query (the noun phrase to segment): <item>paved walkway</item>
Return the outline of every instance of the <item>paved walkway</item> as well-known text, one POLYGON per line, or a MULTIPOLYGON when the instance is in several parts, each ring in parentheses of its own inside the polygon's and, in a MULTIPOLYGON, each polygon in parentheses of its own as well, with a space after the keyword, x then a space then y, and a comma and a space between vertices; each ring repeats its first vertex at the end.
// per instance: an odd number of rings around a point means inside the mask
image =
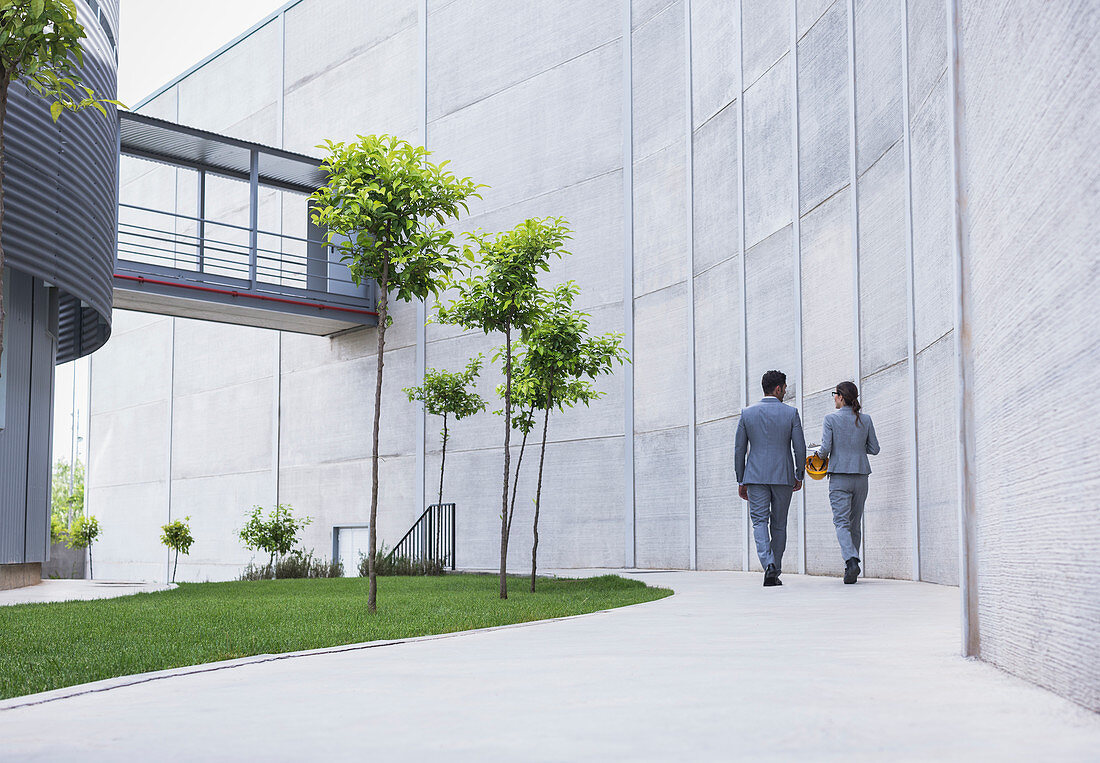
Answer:
POLYGON ((86 600, 108 598, 170 589, 176 586, 172 584, 144 583, 138 582, 56 579, 45 579, 38 585, 0 591, 0 606, 18 604, 56 602, 74 600, 86 600))
POLYGON ((575 618, 416 640, 394 645, 312 654, 180 675, 97 691, 118 681, 87 685, 81 694, 34 705, 12 706, 38 697, 0 703, 0 749, 3 760, 354 760, 391 758, 405 760, 942 760, 1097 760, 1100 755, 1100 717, 984 664, 958 658, 958 590, 923 584, 869 580, 845 587, 836 579, 786 575, 783 588, 763 589, 756 573, 659 572, 634 576, 678 592, 661 601, 575 618))

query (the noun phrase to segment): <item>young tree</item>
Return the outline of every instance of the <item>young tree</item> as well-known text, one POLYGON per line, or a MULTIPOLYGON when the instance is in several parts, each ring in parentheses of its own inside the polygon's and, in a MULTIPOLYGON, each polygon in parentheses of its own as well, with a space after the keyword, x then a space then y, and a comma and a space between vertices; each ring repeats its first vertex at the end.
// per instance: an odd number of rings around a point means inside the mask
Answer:
POLYGON ((521 341, 516 388, 519 398, 532 408, 543 411, 543 423, 533 525, 531 592, 535 590, 537 565, 538 527, 549 415, 552 409, 563 410, 579 403, 587 404, 603 395, 596 391, 589 380, 611 372, 615 366, 627 360, 621 334, 609 333, 594 337, 589 336, 589 315, 571 308, 578 289, 571 281, 554 288, 540 312, 541 318, 537 324, 528 329, 521 341))
POLYGON ((512 349, 513 331, 523 332, 537 322, 542 291, 537 284, 538 274, 549 270, 550 257, 565 255, 564 244, 571 236, 563 218, 527 219, 510 231, 493 235, 477 233, 468 234, 471 244, 466 247, 467 259, 474 260, 476 252, 480 259, 477 273, 454 284, 459 294, 452 303, 439 309, 438 320, 442 323, 458 325, 468 329, 478 328, 486 333, 501 332, 505 334, 504 361, 504 459, 501 522, 500 598, 507 599, 507 555, 510 525, 508 490, 510 474, 510 435, 512 427, 512 349))
POLYGON ((187 556, 193 541, 189 525, 190 516, 186 516, 183 520, 176 520, 162 526, 161 542, 171 550, 175 551, 171 582, 174 583, 178 564, 178 557, 181 552, 187 556))
MULTIPOLYGON (((80 110, 92 106, 107 117, 106 104, 122 105, 116 101, 97 97, 93 90, 82 84, 80 70, 83 64, 83 48, 81 42, 86 36, 83 26, 77 20, 77 10, 73 0, 0 0, 0 234, 3 226, 4 129, 9 89, 12 82, 21 81, 34 93, 50 101, 50 113, 55 123, 64 110, 80 110)), ((3 329, 6 313, 0 288, 0 357, 3 352, 3 329)), ((0 287, 3 279, 4 253, 0 245, 0 287)))
POLYGON ((278 558, 285 556, 296 545, 298 532, 313 522, 309 516, 298 519, 293 517, 291 505, 279 504, 269 513, 267 520, 262 516, 263 508, 255 505, 248 521, 238 534, 248 550, 264 550, 270 554, 269 567, 273 569, 278 558))
POLYGON ((91 547, 101 532, 101 527, 96 517, 92 516, 86 517, 82 515, 75 519, 69 531, 66 544, 69 548, 88 549, 89 579, 94 579, 92 563, 92 556, 91 547))
POLYGON ((368 611, 376 610, 377 586, 375 573, 379 438, 385 335, 389 321, 388 302, 391 292, 401 301, 422 300, 438 293, 459 260, 452 232, 442 227, 449 220, 457 220, 460 209, 468 213, 467 199, 479 198, 478 185, 468 178, 460 179, 445 169, 446 162, 436 165, 427 161, 430 152, 400 139, 384 136, 361 136, 352 144, 325 142, 329 155, 321 165, 328 177, 328 184, 312 194, 313 222, 327 229, 330 243, 340 252, 358 286, 363 280, 374 280, 378 287, 377 363, 372 445, 372 476, 369 533, 368 611))
POLYGON ((427 369, 421 386, 404 388, 410 402, 421 401, 429 414, 443 416, 441 464, 438 499, 437 503, 443 504, 443 486, 446 450, 449 437, 448 424, 448 417, 453 415, 457 421, 483 411, 487 404, 476 392, 469 388, 475 383, 481 368, 482 356, 479 355, 468 363, 464 371, 455 373, 434 369, 427 369))

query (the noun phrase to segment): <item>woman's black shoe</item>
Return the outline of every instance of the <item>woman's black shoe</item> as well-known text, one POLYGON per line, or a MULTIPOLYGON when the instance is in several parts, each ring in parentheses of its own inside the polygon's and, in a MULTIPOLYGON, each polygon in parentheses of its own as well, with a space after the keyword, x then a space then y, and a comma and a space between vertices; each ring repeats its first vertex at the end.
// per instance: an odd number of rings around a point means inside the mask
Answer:
POLYGON ((847 560, 843 581, 846 584, 854 584, 856 581, 861 571, 859 565, 859 560, 854 557, 847 560))

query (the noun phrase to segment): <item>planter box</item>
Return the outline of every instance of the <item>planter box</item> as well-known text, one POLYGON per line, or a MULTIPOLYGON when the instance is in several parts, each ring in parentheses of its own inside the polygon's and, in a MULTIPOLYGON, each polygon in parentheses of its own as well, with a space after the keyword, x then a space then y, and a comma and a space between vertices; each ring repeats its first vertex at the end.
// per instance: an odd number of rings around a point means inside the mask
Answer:
POLYGON ((51 544, 49 561, 42 563, 42 578, 47 579, 55 578, 68 579, 84 579, 86 575, 86 549, 70 549, 62 543, 51 544))

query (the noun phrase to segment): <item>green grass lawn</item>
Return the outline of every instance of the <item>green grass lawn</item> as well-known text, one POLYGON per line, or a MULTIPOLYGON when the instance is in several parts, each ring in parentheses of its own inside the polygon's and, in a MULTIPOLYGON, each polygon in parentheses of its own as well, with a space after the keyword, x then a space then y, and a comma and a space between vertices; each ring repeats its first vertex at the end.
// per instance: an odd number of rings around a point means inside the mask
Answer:
POLYGON ((367 613, 367 584, 364 578, 294 579, 272 581, 183 584, 176 590, 94 601, 0 606, 0 699, 113 677, 261 654, 271 654, 370 641, 436 634, 592 612, 662 598, 672 592, 614 576, 580 579, 540 579, 537 593, 528 592, 528 578, 511 579, 508 600, 498 599, 499 579, 494 575, 448 575, 440 577, 379 577, 378 611, 372 616, 367 613))

